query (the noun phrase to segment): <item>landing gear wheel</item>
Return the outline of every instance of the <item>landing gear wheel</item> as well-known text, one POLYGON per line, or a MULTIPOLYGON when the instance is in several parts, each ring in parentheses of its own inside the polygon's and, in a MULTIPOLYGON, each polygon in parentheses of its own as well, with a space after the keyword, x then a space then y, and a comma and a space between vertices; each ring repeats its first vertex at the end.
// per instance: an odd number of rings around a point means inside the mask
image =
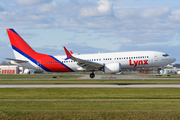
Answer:
POLYGON ((95 76, 94 72, 93 74, 92 72, 90 75, 90 78, 94 78, 95 76))

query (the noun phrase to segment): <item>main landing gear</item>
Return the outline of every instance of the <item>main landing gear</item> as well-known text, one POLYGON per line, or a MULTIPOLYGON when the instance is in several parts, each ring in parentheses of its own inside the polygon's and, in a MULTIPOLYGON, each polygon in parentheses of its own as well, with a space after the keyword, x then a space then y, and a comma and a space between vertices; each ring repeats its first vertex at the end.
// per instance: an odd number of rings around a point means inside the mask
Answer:
POLYGON ((95 75, 93 71, 90 75, 90 78, 94 78, 95 76, 95 75))
POLYGON ((161 68, 158 68, 158 74, 155 76, 162 76, 160 72, 161 68))

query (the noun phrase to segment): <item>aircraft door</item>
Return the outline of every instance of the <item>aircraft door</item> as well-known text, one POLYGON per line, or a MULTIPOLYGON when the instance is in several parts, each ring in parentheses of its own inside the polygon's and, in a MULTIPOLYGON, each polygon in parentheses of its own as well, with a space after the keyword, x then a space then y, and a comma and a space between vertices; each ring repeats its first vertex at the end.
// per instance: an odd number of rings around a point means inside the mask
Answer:
POLYGON ((154 56, 154 61, 158 61, 158 55, 156 53, 154 56))

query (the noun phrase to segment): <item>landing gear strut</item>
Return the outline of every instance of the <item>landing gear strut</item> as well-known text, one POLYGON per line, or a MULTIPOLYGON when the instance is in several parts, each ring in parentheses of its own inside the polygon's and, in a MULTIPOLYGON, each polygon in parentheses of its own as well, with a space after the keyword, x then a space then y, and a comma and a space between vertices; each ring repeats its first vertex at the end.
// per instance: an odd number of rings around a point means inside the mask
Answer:
POLYGON ((160 73, 161 68, 158 68, 158 75, 155 76, 162 76, 160 73))
POLYGON ((95 76, 95 75, 93 71, 90 75, 90 78, 94 78, 95 76))
POLYGON ((160 72, 161 68, 158 68, 158 73, 160 76, 160 72))

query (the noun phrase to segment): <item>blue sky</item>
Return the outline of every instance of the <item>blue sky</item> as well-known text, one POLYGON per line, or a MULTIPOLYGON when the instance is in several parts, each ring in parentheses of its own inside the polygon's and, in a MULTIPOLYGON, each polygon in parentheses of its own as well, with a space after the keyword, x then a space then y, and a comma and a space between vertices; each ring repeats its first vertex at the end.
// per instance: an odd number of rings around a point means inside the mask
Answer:
POLYGON ((141 50, 146 51, 151 50, 164 52, 176 58, 176 63, 180 63, 180 55, 179 51, 180 45, 180 0, 65 0, 67 1, 59 0, 1 0, 0 4, 0 62, 6 59, 3 58, 14 58, 10 43, 6 32, 6 28, 14 28, 31 47, 38 52, 53 55, 64 55, 63 45, 75 53, 85 54, 83 53, 111 52, 132 51, 137 51, 141 50))

